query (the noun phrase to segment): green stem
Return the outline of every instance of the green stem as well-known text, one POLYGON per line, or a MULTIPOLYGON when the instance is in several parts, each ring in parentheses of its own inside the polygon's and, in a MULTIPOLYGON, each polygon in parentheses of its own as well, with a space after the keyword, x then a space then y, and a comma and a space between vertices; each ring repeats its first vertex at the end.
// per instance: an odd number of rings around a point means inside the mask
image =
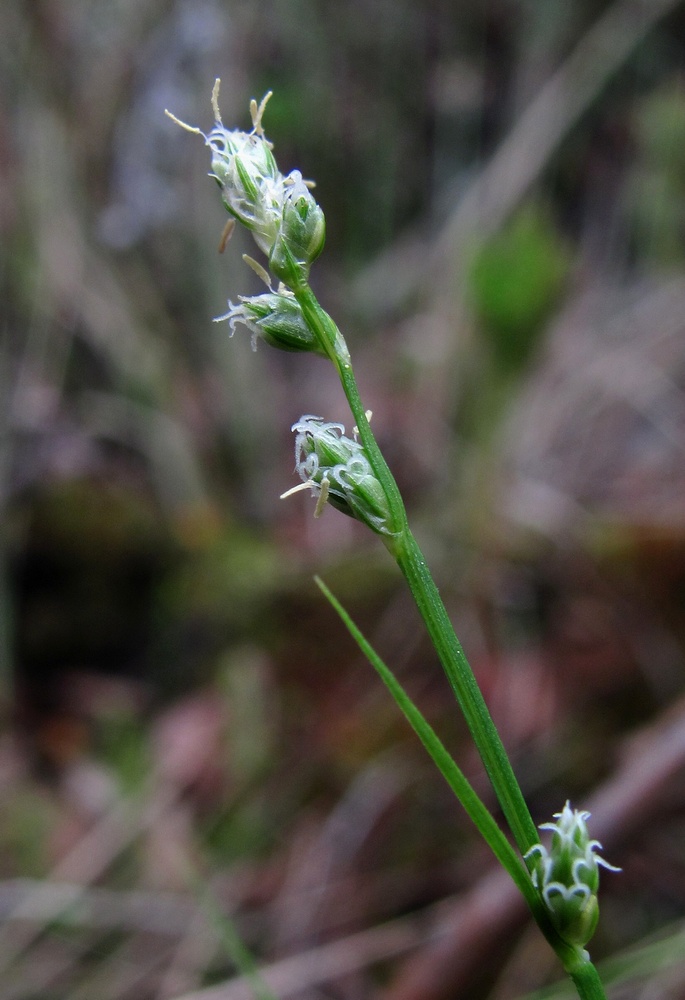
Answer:
POLYGON ((276 995, 264 981, 254 957, 243 941, 233 919, 224 913, 219 905, 216 897, 204 879, 188 864, 186 874, 191 887, 195 892, 200 905, 204 911, 209 925, 214 931, 218 941, 222 944, 230 960, 250 990, 254 1000, 277 1000, 276 995))
POLYGON ((372 432, 358 389, 345 340, 331 317, 322 309, 308 284, 293 290, 302 310, 305 320, 326 351, 336 368, 369 462, 386 495, 395 523, 394 528, 396 537, 409 529, 401 494, 372 432))
POLYGON ((437 588, 414 536, 407 530, 396 546, 396 560, 410 587, 416 603, 461 708, 512 833, 523 855, 540 839, 499 735, 460 643, 455 633, 437 588))
MULTIPOLYGON (((345 341, 333 320, 321 307, 307 283, 293 289, 307 323, 336 367, 370 465, 386 496, 392 516, 392 535, 383 537, 406 579, 464 716, 506 819, 519 849, 523 855, 540 839, 499 735, 421 551, 410 529, 400 491, 371 430, 361 399, 345 341)), ((586 957, 559 937, 538 904, 532 906, 538 924, 574 983, 581 1000, 607 1000, 596 969, 586 957)), ((508 865, 500 858, 512 875, 508 865)), ((456 772, 450 771, 453 780, 456 772)))
POLYGON ((538 922, 549 923, 538 893, 519 856, 504 835, 491 814, 433 729, 401 685, 391 670, 384 662, 358 628, 347 612, 322 580, 317 576, 315 582, 341 619, 363 653, 377 672, 464 809, 487 843, 502 866, 506 869, 528 903, 538 922))
POLYGON ((294 290, 306 321, 325 348, 336 367, 370 464, 385 493, 393 516, 394 535, 387 543, 408 583, 450 683, 454 691, 510 828, 523 855, 540 839, 502 743, 421 551, 409 527, 401 494, 371 430, 361 399, 345 342, 333 320, 320 306, 309 285, 294 290))
POLYGON ((588 960, 581 950, 565 942, 557 933, 526 869, 488 810, 428 722, 406 692, 390 669, 379 656, 334 595, 318 576, 315 581, 343 622, 363 653, 377 672, 469 817, 522 894, 542 932, 571 976, 579 982, 579 992, 593 984, 596 993, 587 995, 597 1000, 603 995, 596 992, 597 987, 602 988, 596 973, 587 970, 588 960))
POLYGON ((602 982, 595 966, 588 959, 570 967, 565 964, 565 969, 575 986, 581 1000, 606 1000, 606 994, 602 982))

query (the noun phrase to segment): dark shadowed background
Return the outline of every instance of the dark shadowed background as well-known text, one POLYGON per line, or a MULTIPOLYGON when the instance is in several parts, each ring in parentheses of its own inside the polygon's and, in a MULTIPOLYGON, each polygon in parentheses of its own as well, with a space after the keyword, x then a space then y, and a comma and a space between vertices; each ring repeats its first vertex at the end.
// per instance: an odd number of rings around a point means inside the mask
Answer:
POLYGON ((539 823, 570 801, 593 812, 592 831, 624 874, 603 876, 601 925, 591 947, 619 997, 685 997, 685 63, 685 6, 675 0, 424 0, 61 0, 2 0, 0 15, 0 1000, 232 1000, 251 995, 237 978, 255 960, 279 996, 323 1000, 510 1000, 559 980, 561 970, 379 683, 312 582, 319 572, 397 673, 489 803, 481 769, 399 573, 376 538, 332 508, 316 521, 308 495, 278 499, 294 482, 291 424, 306 412, 350 424, 342 394, 324 360, 250 347, 250 333, 212 322, 233 298, 259 290, 240 253, 255 252, 241 232, 218 254, 225 219, 203 144, 164 117, 164 109, 205 130, 211 126, 210 89, 220 76, 223 123, 248 128, 248 100, 274 90, 264 120, 281 169, 313 178, 327 221, 327 244, 311 282, 347 337, 374 428, 407 500, 410 515, 539 823))

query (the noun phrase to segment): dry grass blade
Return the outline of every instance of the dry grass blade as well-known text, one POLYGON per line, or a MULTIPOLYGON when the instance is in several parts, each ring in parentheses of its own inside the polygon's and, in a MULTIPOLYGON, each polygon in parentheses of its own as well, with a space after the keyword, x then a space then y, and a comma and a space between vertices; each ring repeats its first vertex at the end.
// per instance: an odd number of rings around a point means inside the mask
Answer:
POLYGON ((40 906, 44 899, 42 885, 31 888, 5 916, 5 923, 0 929, 0 972, 5 975, 8 968, 22 956, 42 934, 45 924, 79 900, 89 884, 99 878, 128 845, 134 841, 142 831, 159 821, 172 799, 161 790, 145 806, 145 797, 119 802, 99 820, 65 857, 54 868, 49 881, 53 883, 69 883, 51 901, 54 905, 47 911, 40 906))
POLYGON ((561 142, 646 35, 661 19, 680 6, 681 0, 654 0, 648 3, 631 0, 618 0, 596 22, 513 125, 509 133, 466 190, 428 254, 421 238, 400 241, 363 272, 357 283, 357 293, 372 310, 374 302, 387 309, 393 295, 408 299, 416 287, 427 285, 431 294, 440 296, 447 289, 454 289, 454 276, 461 273, 454 263, 467 246, 470 253, 501 227, 543 171, 561 142))
POLYGON ((624 63, 647 33, 666 15, 679 6, 681 0, 651 0, 647 3, 633 0, 618 0, 597 21, 581 40, 571 54, 517 120, 510 133, 467 191, 440 236, 432 262, 435 267, 462 249, 465 238, 485 240, 502 225, 540 174, 563 138, 596 99, 605 85, 624 63))
MULTIPOLYGON (((300 953, 260 968, 260 977, 281 1000, 337 979, 395 957, 415 948, 426 939, 422 921, 415 918, 403 918, 300 953)), ((185 994, 176 1000, 253 1000, 250 985, 241 977, 218 986, 185 994)))

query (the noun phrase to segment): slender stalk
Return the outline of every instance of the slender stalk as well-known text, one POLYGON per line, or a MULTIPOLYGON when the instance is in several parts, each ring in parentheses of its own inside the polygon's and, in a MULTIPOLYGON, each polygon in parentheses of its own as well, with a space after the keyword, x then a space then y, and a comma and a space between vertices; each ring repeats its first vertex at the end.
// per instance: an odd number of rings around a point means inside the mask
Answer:
POLYGON ((343 622, 363 653, 377 672, 464 809, 490 847, 499 862, 507 871, 523 895, 536 917, 548 922, 538 894, 519 856, 504 835, 491 814, 433 729, 398 681, 393 673, 365 638, 349 615, 319 576, 314 580, 343 622))
POLYGON ((390 670, 363 635, 337 599, 319 577, 315 577, 317 585, 338 614, 363 653, 377 672, 471 820, 524 897, 540 929, 556 953, 573 982, 582 1000, 606 1000, 601 981, 586 952, 565 942, 553 927, 539 895, 521 861, 490 813, 433 729, 390 670))
POLYGON ((599 973, 591 961, 579 961, 577 965, 570 966, 565 964, 565 970, 573 982, 581 1000, 606 1000, 606 994, 599 973))
POLYGON ((470 666, 452 626, 437 588, 414 536, 408 530, 397 545, 396 560, 410 587, 416 603, 459 703, 515 840, 523 855, 540 839, 503 745, 470 666))
POLYGON ((503 745, 418 544, 410 530, 400 492, 371 430, 362 403, 346 346, 341 350, 344 341, 334 322, 320 306, 309 285, 294 290, 306 321, 326 348, 337 369, 370 464, 385 493, 393 515, 396 533, 387 543, 410 587, 416 603, 461 708, 509 826, 522 855, 540 840, 503 745))
POLYGON ((266 983, 261 974, 255 958, 242 939, 234 920, 223 911, 211 889, 196 870, 195 871, 189 863, 186 870, 186 876, 204 911, 208 922, 232 963, 251 991, 254 1000, 278 1000, 275 994, 266 983))
MULTIPOLYGON (((522 855, 539 842, 539 836, 504 747, 420 548, 410 529, 400 491, 376 441, 363 406, 345 341, 333 320, 321 307, 308 283, 293 289, 306 321, 335 365, 369 462, 385 493, 392 515, 394 534, 383 538, 405 577, 466 721, 510 829, 522 855)), ((556 932, 543 909, 519 878, 524 869, 511 867, 508 853, 487 823, 488 835, 481 830, 479 809, 460 779, 466 780, 435 736, 417 721, 420 715, 402 693, 389 670, 379 667, 378 657, 370 659, 391 691, 462 803, 526 899, 541 930, 556 953, 576 987, 580 1000, 606 1000, 601 980, 585 952, 565 942, 556 932)), ((322 588, 368 657, 364 641, 330 593, 322 588)))
POLYGON ((305 320, 327 351, 338 372, 341 383, 356 424, 359 435, 372 468, 384 491, 394 515, 396 536, 409 529, 406 514, 400 491, 375 439, 362 403, 346 344, 342 335, 331 317, 322 308, 308 284, 294 289, 294 293, 301 307, 305 320))

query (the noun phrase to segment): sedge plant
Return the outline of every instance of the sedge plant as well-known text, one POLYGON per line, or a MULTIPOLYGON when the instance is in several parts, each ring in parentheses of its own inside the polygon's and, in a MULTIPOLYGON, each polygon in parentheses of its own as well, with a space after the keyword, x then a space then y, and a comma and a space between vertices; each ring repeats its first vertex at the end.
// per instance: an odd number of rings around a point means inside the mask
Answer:
POLYGON ((597 854, 601 845, 590 837, 586 822, 590 814, 564 805, 553 821, 539 827, 552 833, 549 847, 543 846, 501 740, 409 523, 400 491, 378 445, 363 406, 345 339, 330 315, 321 306, 309 281, 311 266, 324 247, 325 217, 312 192, 313 185, 297 169, 282 175, 264 131, 263 116, 270 93, 259 103, 251 101, 251 131, 225 128, 218 108, 219 80, 211 96, 215 123, 207 134, 167 114, 183 128, 203 137, 211 156, 210 176, 214 178, 229 216, 224 239, 238 223, 250 231, 265 260, 263 264, 246 255, 245 260, 265 283, 266 291, 256 296, 240 296, 217 321, 228 321, 231 334, 240 323, 251 332, 254 347, 259 339, 281 350, 321 354, 335 366, 355 424, 351 437, 342 425, 314 415, 303 415, 293 426, 299 484, 283 496, 305 489, 315 498, 315 517, 328 504, 366 524, 383 542, 405 578, 477 748, 515 845, 511 843, 422 714, 322 581, 317 583, 382 679, 476 827, 521 892, 541 930, 559 958, 583 1000, 600 1000, 606 994, 586 947, 595 929, 599 912, 597 898, 600 866, 617 871, 597 854))

